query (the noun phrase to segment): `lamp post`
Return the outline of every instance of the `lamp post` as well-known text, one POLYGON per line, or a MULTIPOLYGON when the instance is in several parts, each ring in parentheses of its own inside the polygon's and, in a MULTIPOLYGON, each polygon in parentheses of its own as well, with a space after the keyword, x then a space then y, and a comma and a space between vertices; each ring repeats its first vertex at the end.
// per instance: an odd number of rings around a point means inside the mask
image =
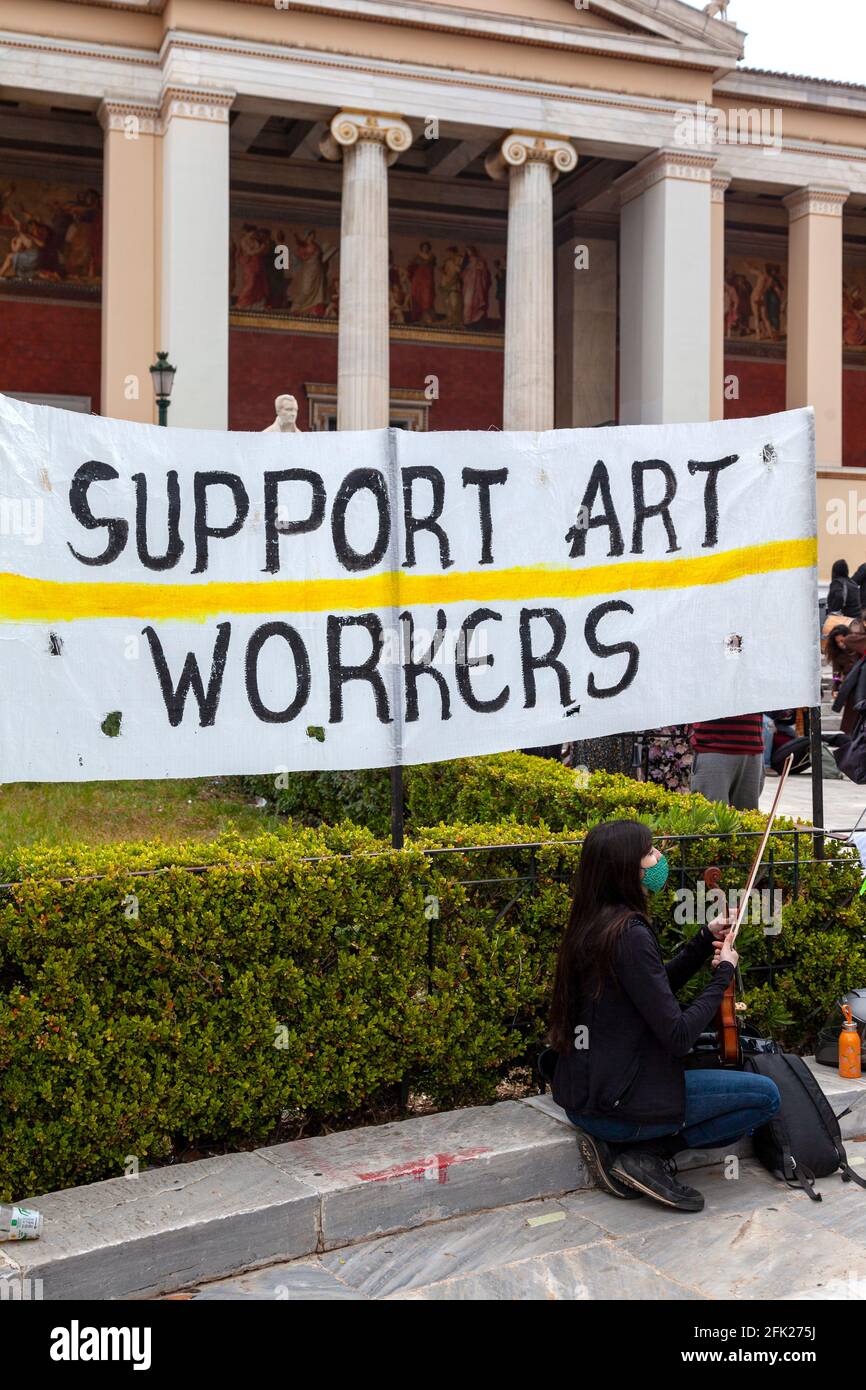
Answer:
POLYGON ((158 351, 156 361, 149 369, 151 375, 158 411, 158 425, 167 426, 167 413, 170 402, 170 396, 177 368, 169 363, 167 352, 158 351))

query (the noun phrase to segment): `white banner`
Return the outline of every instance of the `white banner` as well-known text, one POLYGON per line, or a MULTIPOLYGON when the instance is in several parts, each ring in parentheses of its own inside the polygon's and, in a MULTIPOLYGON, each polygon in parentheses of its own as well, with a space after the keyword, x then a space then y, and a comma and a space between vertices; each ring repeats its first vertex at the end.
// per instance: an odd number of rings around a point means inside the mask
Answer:
POLYGON ((0 780, 84 780, 357 768, 425 762, 819 702, 814 434, 811 410, 709 424, 563 430, 543 434, 370 432, 259 435, 160 428, 34 406, 0 396, 0 780))

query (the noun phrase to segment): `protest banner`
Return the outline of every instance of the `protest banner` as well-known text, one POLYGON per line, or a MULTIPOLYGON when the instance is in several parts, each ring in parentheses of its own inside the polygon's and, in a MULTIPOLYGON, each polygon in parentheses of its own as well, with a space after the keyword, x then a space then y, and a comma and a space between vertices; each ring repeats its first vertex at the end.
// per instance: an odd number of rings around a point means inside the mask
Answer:
POLYGON ((403 432, 257 434, 168 429, 54 410, 0 396, 0 780, 88 780, 399 766, 819 702, 814 432, 811 410, 714 423, 556 431, 540 434, 403 432))

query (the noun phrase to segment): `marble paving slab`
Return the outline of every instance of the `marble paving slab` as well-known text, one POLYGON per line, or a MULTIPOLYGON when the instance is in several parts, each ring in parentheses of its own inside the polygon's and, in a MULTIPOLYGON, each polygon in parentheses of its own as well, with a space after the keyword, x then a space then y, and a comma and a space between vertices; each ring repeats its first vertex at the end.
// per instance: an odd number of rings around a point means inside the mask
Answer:
POLYGON ((658 1273, 608 1241, 582 1249, 570 1249, 529 1258, 480 1274, 466 1276, 391 1295, 390 1299, 453 1301, 583 1301, 605 1299, 621 1301, 647 1300, 664 1301, 701 1300, 702 1294, 658 1273))
POLYGON ((855 1297, 866 1272, 866 1238, 858 1242, 831 1229, 828 1204, 825 1221, 814 1218, 822 1208, 777 1181, 754 1161, 741 1163, 738 1176, 726 1178, 722 1167, 689 1174, 689 1180, 705 1194, 706 1206, 702 1213, 679 1213, 645 1200, 619 1201, 599 1191, 584 1191, 446 1220, 214 1284, 197 1291, 196 1297, 212 1298, 418 1300, 524 1300, 776 1298, 855 1297))
POLYGON ((461 1275, 482 1273, 532 1255, 577 1248, 597 1242, 604 1236, 598 1225, 581 1217, 579 1206, 566 1211, 560 1201, 546 1201, 513 1206, 445 1223, 441 1230, 428 1227, 346 1249, 330 1252, 320 1257, 323 1265, 369 1297, 380 1298, 419 1284, 429 1284, 461 1275), (541 1217, 554 1218, 539 1224, 528 1225, 541 1217))

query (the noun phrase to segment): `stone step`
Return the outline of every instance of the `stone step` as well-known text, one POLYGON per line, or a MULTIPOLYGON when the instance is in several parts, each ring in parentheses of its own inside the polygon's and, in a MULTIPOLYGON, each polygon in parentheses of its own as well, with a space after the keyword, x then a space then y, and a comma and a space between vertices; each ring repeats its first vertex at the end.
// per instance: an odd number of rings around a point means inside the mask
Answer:
MULTIPOLYGON (((588 1176, 577 1151, 574 1129, 548 1094, 310 1138, 246 1153, 209 1158, 31 1198, 23 1203, 44 1213, 44 1235, 36 1242, 4 1244, 0 1253, 0 1279, 40 1281, 44 1300, 102 1300, 154 1296, 283 1261, 345 1247, 374 1237, 529 1200, 549 1198, 588 1187, 588 1176)), ((831 1069, 814 1068, 836 1112, 866 1093, 866 1080, 843 1083, 831 1069)), ((681 1167, 713 1166, 732 1152, 749 1153, 748 1140, 736 1148, 683 1154, 681 1167)), ((845 1135, 866 1133, 866 1098, 861 1109, 842 1122, 845 1135)))

